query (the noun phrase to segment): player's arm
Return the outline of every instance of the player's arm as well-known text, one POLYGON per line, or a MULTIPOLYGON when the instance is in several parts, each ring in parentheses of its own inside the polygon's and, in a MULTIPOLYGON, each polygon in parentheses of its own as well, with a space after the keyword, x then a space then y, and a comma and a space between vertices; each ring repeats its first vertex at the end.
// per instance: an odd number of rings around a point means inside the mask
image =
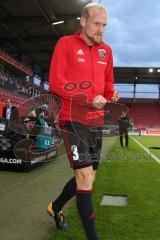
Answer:
POLYGON ((71 93, 65 89, 65 85, 67 82, 67 77, 68 59, 68 50, 65 38, 61 38, 57 43, 53 54, 50 66, 49 77, 50 92, 57 95, 62 98, 71 98, 71 93))
POLYGON ((112 50, 110 49, 108 57, 107 68, 106 66, 105 77, 105 90, 104 95, 107 101, 117 102, 119 98, 119 96, 118 92, 114 89, 114 83, 113 66, 113 61, 112 50))
POLYGON ((107 101, 111 101, 112 98, 114 94, 114 82, 113 67, 113 58, 111 48, 109 52, 108 50, 108 58, 105 74, 105 82, 104 97, 105 97, 107 101))
POLYGON ((107 101, 112 101, 114 97, 114 85, 113 68, 113 60, 112 53, 111 49, 110 49, 108 57, 107 68, 106 66, 105 77, 105 83, 104 96, 100 95, 96 96, 93 101, 93 106, 98 109, 101 109, 105 105, 107 101))

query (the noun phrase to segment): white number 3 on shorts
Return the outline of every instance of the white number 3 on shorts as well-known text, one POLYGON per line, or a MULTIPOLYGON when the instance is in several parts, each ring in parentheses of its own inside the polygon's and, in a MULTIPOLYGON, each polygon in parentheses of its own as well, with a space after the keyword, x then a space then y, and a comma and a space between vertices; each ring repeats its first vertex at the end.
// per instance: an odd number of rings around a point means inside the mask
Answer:
POLYGON ((72 145, 71 148, 73 155, 73 160, 76 160, 74 161, 79 160, 79 155, 77 150, 77 146, 76 145, 72 145))

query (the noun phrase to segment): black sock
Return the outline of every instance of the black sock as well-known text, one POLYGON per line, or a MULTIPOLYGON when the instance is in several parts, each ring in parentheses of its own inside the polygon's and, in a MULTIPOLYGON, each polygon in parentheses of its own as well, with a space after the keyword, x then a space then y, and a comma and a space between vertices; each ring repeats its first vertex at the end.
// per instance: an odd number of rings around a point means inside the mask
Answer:
POLYGON ((54 212, 55 211, 60 211, 65 204, 67 202, 73 197, 75 196, 76 192, 76 184, 75 177, 74 177, 68 181, 64 187, 62 192, 58 197, 52 204, 54 212))
POLYGON ((95 215, 93 211, 92 202, 91 195, 92 197, 92 192, 90 191, 77 190, 76 193, 76 201, 78 210, 84 227, 87 237, 88 240, 97 240, 99 239, 96 232, 95 223, 95 215))

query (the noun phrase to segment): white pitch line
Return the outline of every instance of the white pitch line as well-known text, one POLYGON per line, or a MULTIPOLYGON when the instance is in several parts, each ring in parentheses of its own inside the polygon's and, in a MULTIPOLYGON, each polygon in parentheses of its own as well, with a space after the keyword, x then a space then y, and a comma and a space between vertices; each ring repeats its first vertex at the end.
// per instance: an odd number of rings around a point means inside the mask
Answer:
POLYGON ((140 142, 130 135, 131 139, 132 139, 142 148, 153 158, 156 162, 160 164, 160 159, 152 153, 149 151, 151 150, 149 150, 140 143, 140 142))

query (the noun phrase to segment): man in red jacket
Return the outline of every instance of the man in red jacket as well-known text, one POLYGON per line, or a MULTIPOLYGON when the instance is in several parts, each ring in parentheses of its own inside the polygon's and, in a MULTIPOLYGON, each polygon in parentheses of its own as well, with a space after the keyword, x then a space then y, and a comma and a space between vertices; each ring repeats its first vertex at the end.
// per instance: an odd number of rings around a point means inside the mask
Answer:
POLYGON ((104 108, 107 101, 117 101, 118 97, 114 90, 113 63, 111 48, 106 44, 102 42, 102 38, 107 22, 107 14, 104 6, 96 3, 92 3, 85 6, 82 12, 80 22, 83 30, 74 35, 62 37, 58 42, 55 48, 50 67, 50 75, 49 77, 51 93, 58 95, 61 99, 63 104, 60 115, 60 121, 63 139, 71 166, 74 171, 74 177, 65 185, 63 190, 57 199, 48 205, 48 212, 54 219, 58 228, 64 229, 68 227, 62 214, 62 209, 65 203, 70 200, 73 196, 76 196, 76 203, 86 234, 88 240, 97 240, 98 238, 95 227, 95 215, 93 209, 91 197, 92 193, 92 187, 96 172, 99 164, 100 154, 102 143, 102 131, 98 131, 103 124, 104 108), (93 126, 97 128, 97 131, 92 131, 93 126))

